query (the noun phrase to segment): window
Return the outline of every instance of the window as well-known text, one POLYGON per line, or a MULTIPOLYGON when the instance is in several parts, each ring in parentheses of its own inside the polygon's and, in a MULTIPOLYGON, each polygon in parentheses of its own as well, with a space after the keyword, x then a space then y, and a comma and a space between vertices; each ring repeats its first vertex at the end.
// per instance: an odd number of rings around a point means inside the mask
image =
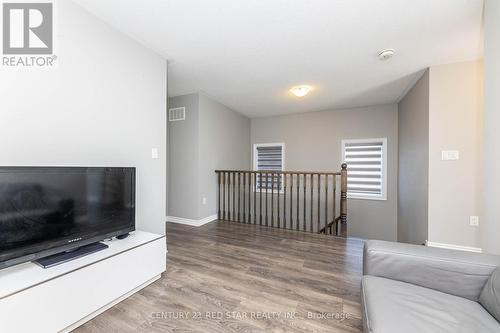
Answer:
MULTIPOLYGON (((254 144, 254 150, 253 154, 254 168, 255 171, 283 171, 284 169, 285 143, 265 143, 263 144, 254 144)), ((268 177, 267 188, 266 187, 266 180, 265 175, 261 180, 259 176, 257 178, 257 190, 260 190, 262 183, 262 190, 271 191, 273 182, 271 176, 268 177)), ((281 191, 283 187, 283 183, 282 178, 278 179, 278 175, 275 175, 274 180, 274 191, 278 191, 278 182, 279 184, 279 190, 281 191)))
POLYGON ((362 199, 386 200, 387 168, 386 169, 387 159, 387 138, 379 139, 342 140, 342 161, 347 164, 348 168, 348 197, 362 199))

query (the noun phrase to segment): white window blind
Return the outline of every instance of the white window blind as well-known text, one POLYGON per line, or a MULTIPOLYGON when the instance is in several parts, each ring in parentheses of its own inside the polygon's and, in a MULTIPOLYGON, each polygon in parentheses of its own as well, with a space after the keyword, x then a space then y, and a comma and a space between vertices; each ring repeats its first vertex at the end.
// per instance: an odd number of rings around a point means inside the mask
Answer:
MULTIPOLYGON (((277 143, 275 144, 254 144, 254 170, 259 171, 284 171, 284 143, 277 143)), ((266 191, 266 178, 264 174, 262 178, 258 176, 257 179, 257 189, 260 190, 262 183, 262 189, 266 191)), ((278 175, 274 175, 274 190, 278 191, 278 183, 280 183, 279 189, 282 189, 282 181, 278 181, 278 175)), ((271 191, 273 182, 270 174, 267 180, 267 190, 271 191)))
POLYGON ((380 139, 342 140, 343 160, 348 165, 348 197, 353 198, 375 199, 386 200, 386 152, 387 138, 380 139))

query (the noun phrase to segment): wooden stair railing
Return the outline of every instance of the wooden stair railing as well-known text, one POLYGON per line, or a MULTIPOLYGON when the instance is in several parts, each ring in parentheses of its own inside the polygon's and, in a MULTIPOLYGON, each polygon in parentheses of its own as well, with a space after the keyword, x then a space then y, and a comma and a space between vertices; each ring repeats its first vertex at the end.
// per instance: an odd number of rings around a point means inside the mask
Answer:
POLYGON ((218 219, 301 231, 313 232, 331 235, 345 236, 347 228, 347 164, 343 164, 340 172, 267 171, 221 170, 216 170, 218 193, 218 219), (340 183, 340 193, 337 193, 337 183, 340 183))

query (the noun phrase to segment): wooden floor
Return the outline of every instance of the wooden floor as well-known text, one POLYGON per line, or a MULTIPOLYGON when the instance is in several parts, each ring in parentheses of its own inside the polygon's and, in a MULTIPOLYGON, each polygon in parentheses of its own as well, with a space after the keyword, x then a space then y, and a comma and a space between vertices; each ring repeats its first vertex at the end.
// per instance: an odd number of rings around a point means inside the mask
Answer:
POLYGON ((167 269, 161 279, 125 300, 79 328, 74 332, 194 332, 361 332, 362 323, 359 303, 363 242, 358 239, 350 239, 228 222, 217 221, 198 227, 167 223, 167 269))

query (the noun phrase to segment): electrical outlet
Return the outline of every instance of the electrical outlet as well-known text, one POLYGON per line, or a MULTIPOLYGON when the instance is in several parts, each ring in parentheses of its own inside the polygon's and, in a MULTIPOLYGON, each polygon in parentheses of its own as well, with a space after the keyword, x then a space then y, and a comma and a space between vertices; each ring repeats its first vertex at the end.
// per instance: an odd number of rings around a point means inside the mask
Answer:
POLYGON ((479 217, 477 216, 470 216, 470 218, 469 222, 470 226, 479 226, 479 217))
POLYGON ((208 198, 204 197, 202 199, 202 204, 205 205, 207 204, 207 199, 208 198))
POLYGON ((442 160, 444 161, 459 160, 459 151, 457 150, 443 150, 442 153, 442 160))

